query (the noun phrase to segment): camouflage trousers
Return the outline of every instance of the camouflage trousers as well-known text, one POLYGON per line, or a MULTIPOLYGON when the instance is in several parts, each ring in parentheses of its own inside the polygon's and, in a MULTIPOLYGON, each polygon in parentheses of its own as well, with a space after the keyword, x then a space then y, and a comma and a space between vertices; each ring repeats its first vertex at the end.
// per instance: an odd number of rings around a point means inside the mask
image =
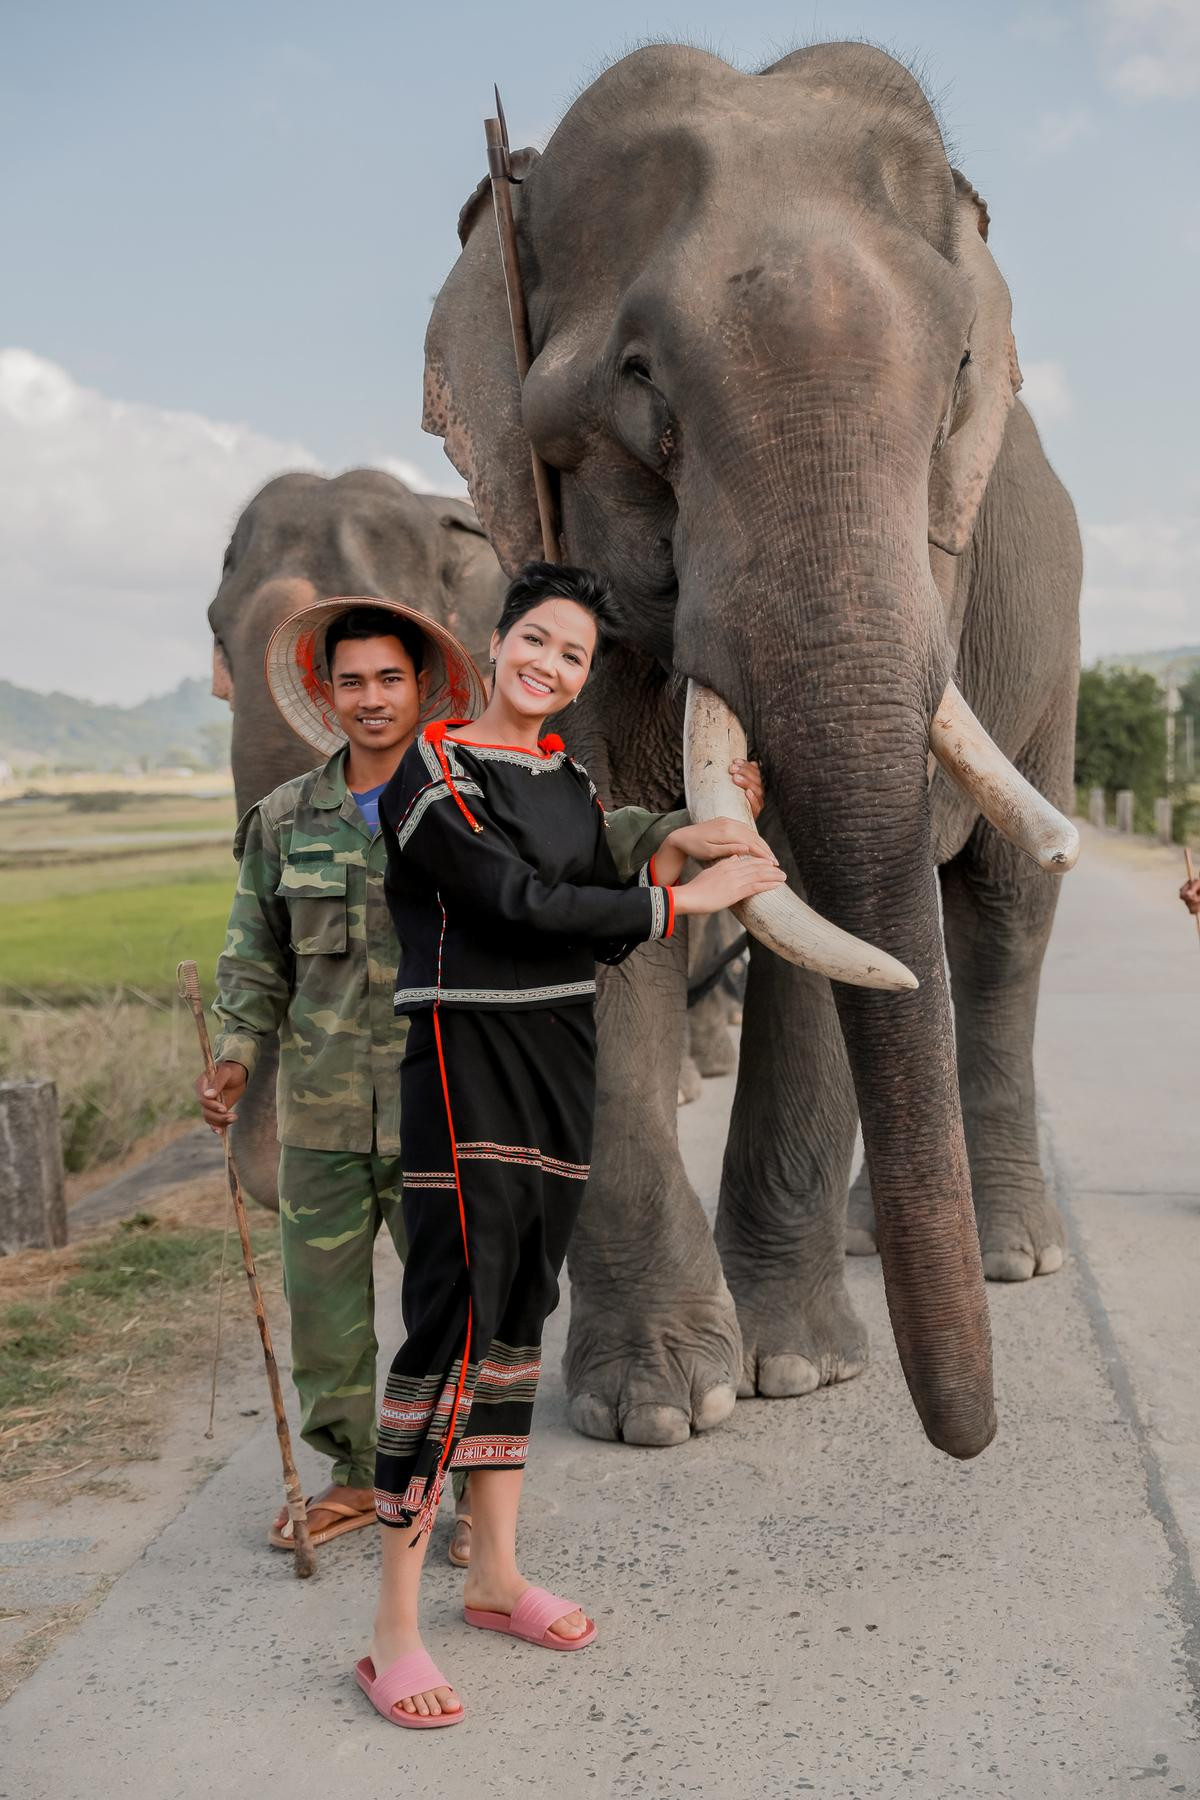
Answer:
MULTIPOLYGON (((380 1225, 386 1225, 401 1261, 405 1255, 400 1158, 371 1153, 313 1150, 284 1145, 280 1152, 278 1184, 284 1281, 291 1322, 292 1373, 301 1408, 301 1437, 310 1448, 332 1461, 332 1483, 367 1489, 374 1487, 377 1421, 373 1254, 380 1225)), ((455 1470, 454 1492, 461 1495, 466 1472, 455 1470)), ((399 1316, 389 1334, 399 1341, 401 1326, 399 1316)))

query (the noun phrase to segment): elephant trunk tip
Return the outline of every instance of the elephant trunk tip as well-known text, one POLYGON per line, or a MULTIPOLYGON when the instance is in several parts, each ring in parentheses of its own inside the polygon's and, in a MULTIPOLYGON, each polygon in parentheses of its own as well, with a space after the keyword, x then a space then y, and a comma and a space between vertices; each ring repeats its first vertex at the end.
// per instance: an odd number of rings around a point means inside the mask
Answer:
POLYGON ((997 1433, 998 1423, 994 1405, 990 1405, 982 1417, 976 1419, 929 1417, 922 1414, 922 1423, 927 1437, 934 1447, 956 1460, 969 1461, 980 1455, 993 1441, 997 1433))

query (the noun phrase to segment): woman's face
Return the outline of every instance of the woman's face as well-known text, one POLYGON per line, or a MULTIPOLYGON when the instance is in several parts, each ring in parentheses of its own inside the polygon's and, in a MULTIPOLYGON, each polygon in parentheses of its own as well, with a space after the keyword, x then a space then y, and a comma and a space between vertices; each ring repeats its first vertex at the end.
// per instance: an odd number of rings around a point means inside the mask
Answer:
POLYGON ((596 646, 596 623, 592 614, 576 602, 562 597, 549 597, 518 619, 503 638, 493 633, 491 652, 495 659, 495 690, 519 716, 545 718, 561 710, 577 696, 587 677, 596 646))

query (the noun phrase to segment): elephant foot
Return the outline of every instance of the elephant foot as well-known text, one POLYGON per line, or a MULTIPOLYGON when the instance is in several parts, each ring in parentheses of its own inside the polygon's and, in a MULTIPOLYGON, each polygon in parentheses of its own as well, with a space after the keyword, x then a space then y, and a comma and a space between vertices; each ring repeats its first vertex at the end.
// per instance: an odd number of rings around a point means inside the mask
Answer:
POLYGON ((1059 1210, 1043 1191, 1015 1193, 1010 1189, 994 1199, 985 1192, 976 1194, 975 1206, 985 1278, 996 1281, 1017 1282, 1057 1272, 1063 1266, 1065 1235, 1059 1210))
POLYGON ((692 1044, 691 1058, 703 1078, 714 1078, 730 1074, 737 1066, 737 1050, 728 1030, 723 1024, 719 1029, 707 1033, 701 1042, 692 1044))
POLYGON ((564 1367, 571 1423, 583 1436, 647 1446, 671 1446, 686 1442, 693 1431, 705 1431, 725 1421, 734 1409, 741 1358, 741 1342, 734 1303, 722 1278, 711 1293, 649 1300, 626 1287, 619 1296, 582 1292, 573 1284, 571 1316, 564 1367))
POLYGON ((823 1386, 860 1376, 869 1360, 867 1331, 854 1310, 842 1281, 814 1290, 811 1281, 800 1275, 789 1278, 732 1280, 743 1341, 742 1378, 738 1388, 739 1397, 758 1396, 776 1398, 803 1396, 823 1386))
POLYGON ((845 1254, 853 1256, 874 1255, 878 1253, 873 1204, 865 1166, 849 1191, 844 1242, 845 1254))
POLYGON ((678 1087, 677 1102, 680 1106, 693 1103, 701 1097, 703 1089, 702 1076, 694 1060, 689 1054, 685 1054, 681 1061, 678 1087))

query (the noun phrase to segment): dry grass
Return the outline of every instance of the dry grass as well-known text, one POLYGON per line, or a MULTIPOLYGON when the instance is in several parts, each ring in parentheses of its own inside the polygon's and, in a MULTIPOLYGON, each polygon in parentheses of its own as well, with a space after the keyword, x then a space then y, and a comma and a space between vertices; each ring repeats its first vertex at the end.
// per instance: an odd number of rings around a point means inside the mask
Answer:
POLYGON ((69 1173, 79 1173, 126 1158, 138 1141, 165 1125, 197 1114, 192 1088, 197 1056, 193 1023, 180 1002, 172 1007, 117 995, 103 1001, 66 1008, 39 1005, 0 1010, 0 1079, 52 1079, 57 1086, 65 1167, 69 1173))
MULTIPOLYGON (((153 1457, 168 1410, 171 1385, 209 1364, 226 1205, 223 1182, 207 1177, 184 1184, 157 1207, 111 1230, 59 1251, 21 1253, 0 1261, 0 1503, 38 1497, 57 1502, 106 1470, 153 1457)), ((252 1338, 236 1232, 230 1231, 226 1271, 225 1330, 229 1349, 252 1338)), ((254 1219, 256 1259, 270 1308, 280 1288, 275 1222, 254 1219)))

